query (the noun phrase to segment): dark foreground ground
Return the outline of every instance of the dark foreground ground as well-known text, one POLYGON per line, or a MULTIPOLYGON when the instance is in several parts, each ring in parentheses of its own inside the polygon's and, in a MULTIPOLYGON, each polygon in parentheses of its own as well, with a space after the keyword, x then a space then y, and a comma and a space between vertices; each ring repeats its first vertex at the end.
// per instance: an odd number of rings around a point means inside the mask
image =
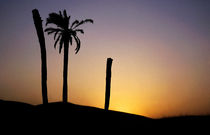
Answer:
POLYGON ((174 117, 158 119, 153 119, 137 115, 114 111, 106 111, 102 109, 91 107, 77 105, 70 103, 65 104, 60 102, 52 103, 47 104, 49 105, 32 105, 24 103, 11 101, 6 101, 0 100, 0 109, 1 129, 9 129, 7 132, 12 132, 21 133, 26 131, 30 134, 41 133, 44 131, 48 133, 53 133, 57 132, 61 133, 66 132, 64 133, 84 134, 88 134, 92 133, 96 134, 102 134, 106 133, 111 134, 115 133, 116 134, 148 134, 152 133, 177 134, 189 133, 200 134, 210 134, 210 116, 188 116, 174 117))

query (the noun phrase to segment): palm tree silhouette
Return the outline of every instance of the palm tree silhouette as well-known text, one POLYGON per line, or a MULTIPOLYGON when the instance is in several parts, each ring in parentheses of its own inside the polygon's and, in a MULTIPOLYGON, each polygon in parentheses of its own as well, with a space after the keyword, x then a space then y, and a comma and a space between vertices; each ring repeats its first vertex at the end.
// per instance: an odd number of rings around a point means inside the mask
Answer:
POLYGON ((59 41, 59 53, 61 53, 63 46, 64 48, 64 59, 63 78, 63 102, 66 103, 68 98, 68 92, 67 94, 68 88, 67 78, 68 72, 68 62, 69 46, 69 42, 71 46, 72 44, 72 38, 75 40, 76 44, 75 54, 77 54, 80 49, 81 42, 77 35, 78 32, 84 34, 84 31, 82 29, 78 29, 79 26, 85 23, 93 23, 93 20, 91 19, 80 20, 82 21, 75 20, 69 28, 70 16, 67 16, 66 10, 64 10, 62 15, 61 11, 59 11, 59 14, 54 12, 49 14, 49 16, 46 21, 46 26, 49 24, 54 24, 58 27, 56 28, 49 27, 45 29, 45 32, 48 32, 48 35, 54 33, 54 38, 55 42, 54 47, 55 49, 57 44, 59 41))
POLYGON ((32 10, 33 18, 35 26, 37 33, 37 35, 39 40, 41 53, 41 64, 42 80, 42 94, 43 104, 47 104, 48 103, 47 90, 47 63, 46 56, 47 58, 46 54, 45 39, 43 30, 41 16, 40 18, 39 11, 37 9, 33 9, 35 10, 32 10))

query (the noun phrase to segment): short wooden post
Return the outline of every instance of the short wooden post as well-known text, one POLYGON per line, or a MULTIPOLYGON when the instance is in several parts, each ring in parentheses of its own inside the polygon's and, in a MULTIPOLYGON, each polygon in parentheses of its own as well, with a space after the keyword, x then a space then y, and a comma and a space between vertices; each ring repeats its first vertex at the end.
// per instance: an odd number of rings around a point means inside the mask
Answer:
POLYGON ((113 59, 111 58, 107 58, 107 62, 106 73, 106 85, 105 100, 105 110, 108 110, 109 108, 110 97, 110 93, 111 79, 111 68, 113 59))

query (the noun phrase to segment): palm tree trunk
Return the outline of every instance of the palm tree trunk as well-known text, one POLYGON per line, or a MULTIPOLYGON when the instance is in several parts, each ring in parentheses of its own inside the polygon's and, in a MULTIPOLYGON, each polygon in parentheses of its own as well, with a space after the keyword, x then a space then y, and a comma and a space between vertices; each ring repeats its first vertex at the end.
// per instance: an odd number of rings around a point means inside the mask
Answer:
POLYGON ((111 68, 113 59, 109 58, 107 58, 107 62, 106 77, 106 85, 105 100, 105 110, 108 110, 109 106, 110 98, 110 93, 111 79, 111 68))
POLYGON ((68 61, 69 47, 68 41, 64 41, 64 61, 63 76, 63 102, 66 103, 67 103, 68 97, 68 61))
POLYGON ((45 39, 42 26, 42 22, 41 18, 37 9, 33 9, 35 10, 32 10, 33 18, 34 22, 38 37, 40 45, 41 55, 41 64, 42 80, 42 94, 43 104, 47 104, 48 103, 47 90, 47 65, 46 54, 45 39))

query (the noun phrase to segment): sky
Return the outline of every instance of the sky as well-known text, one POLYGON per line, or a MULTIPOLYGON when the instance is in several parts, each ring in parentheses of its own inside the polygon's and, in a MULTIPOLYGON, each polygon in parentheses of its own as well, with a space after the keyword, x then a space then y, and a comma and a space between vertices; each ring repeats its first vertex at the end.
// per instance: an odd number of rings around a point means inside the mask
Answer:
MULTIPOLYGON (((104 108, 105 94, 106 60, 109 57, 113 58, 110 105, 110 110, 114 110, 136 114, 154 118, 182 115, 199 115, 210 114, 210 2, 206 0, 96 0, 9 0, 0 0, 0 55, 0 99, 24 102, 37 105, 42 103, 41 86, 41 69, 40 48, 33 21, 32 12, 34 8, 38 9, 43 21, 43 27, 45 28, 46 19, 49 13, 61 10, 66 9, 71 18, 70 22, 83 19, 90 18, 94 20, 94 24, 86 24, 81 27, 85 33, 84 35, 79 35, 81 42, 81 48, 78 54, 74 54, 75 44, 70 46, 69 61, 69 71, 68 82, 69 96, 68 101, 76 104, 104 108)), ((53 47, 54 43, 53 36, 49 36, 45 33, 46 46, 47 52, 48 84, 48 96, 49 102, 56 102, 62 100, 63 53, 59 55, 59 51, 53 47)))

